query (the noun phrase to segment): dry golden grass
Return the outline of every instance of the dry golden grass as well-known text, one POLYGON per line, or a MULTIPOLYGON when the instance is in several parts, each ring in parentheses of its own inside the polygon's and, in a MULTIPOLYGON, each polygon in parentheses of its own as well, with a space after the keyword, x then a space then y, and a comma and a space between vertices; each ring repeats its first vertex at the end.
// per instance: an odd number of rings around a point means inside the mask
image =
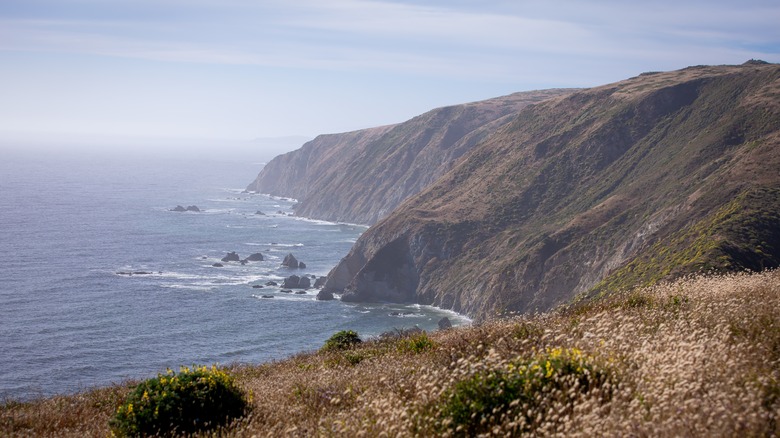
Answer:
MULTIPOLYGON (((691 278, 660 286, 613 295, 608 298, 548 314, 503 320, 430 334, 432 344, 401 339, 367 342, 351 350, 299 355, 281 362, 231 368, 242 387, 253 394, 253 413, 220 433, 227 436, 425 436, 457 434, 440 414, 449 390, 458 382, 485 370, 506 368, 510 362, 530 358, 550 348, 577 348, 610 374, 610 379, 601 387, 588 392, 550 390, 537 396, 535 403, 523 408, 524 419, 507 415, 486 419, 491 436, 778 436, 780 430, 780 271, 763 273, 691 278)), ((0 408, 0 435, 83 436, 107 436, 108 420, 130 387, 118 386, 71 396, 46 399, 29 403, 7 403, 0 408)))

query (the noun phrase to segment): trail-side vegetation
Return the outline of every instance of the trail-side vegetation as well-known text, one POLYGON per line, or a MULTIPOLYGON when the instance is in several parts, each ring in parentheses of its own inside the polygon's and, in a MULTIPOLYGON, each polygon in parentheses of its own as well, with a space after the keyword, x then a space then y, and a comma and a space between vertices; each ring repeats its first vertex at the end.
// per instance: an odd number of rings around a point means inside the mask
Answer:
MULTIPOLYGON (((689 277, 674 282, 609 295, 545 314, 502 319, 470 327, 427 333, 398 331, 395 335, 299 355, 274 363, 226 367, 218 371, 233 378, 243 394, 253 394, 245 415, 221 427, 198 433, 204 436, 692 436, 771 436, 780 434, 780 278, 780 271, 760 273, 689 277)), ((24 402, 6 401, 0 408, 0 436, 109 436, 111 420, 140 391, 129 383, 71 395, 24 402)))

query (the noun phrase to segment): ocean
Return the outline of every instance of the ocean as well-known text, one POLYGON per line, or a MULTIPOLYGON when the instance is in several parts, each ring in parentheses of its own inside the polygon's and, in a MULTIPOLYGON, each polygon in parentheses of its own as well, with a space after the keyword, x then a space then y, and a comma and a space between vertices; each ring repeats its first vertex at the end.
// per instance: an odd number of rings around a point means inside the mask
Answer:
POLYGON ((337 330, 352 329, 366 339, 396 328, 418 327, 432 331, 444 315, 457 324, 469 323, 467 318, 429 306, 385 304, 357 304, 315 300, 316 289, 299 296, 265 284, 293 274, 327 275, 366 228, 358 225, 325 222, 290 216, 295 200, 242 192, 263 166, 260 162, 240 156, 185 158, 153 153, 111 153, 94 150, 79 153, 3 150, 0 165, 0 249, 4 258, 0 265, 0 401, 66 394, 132 379, 142 379, 181 365, 207 364, 262 363, 317 349, 337 330), (232 250, 243 258, 261 252, 265 261, 212 266, 232 250), (295 271, 279 266, 289 252, 308 267, 295 271), (170 212, 176 206, 196 205, 202 212, 170 212))

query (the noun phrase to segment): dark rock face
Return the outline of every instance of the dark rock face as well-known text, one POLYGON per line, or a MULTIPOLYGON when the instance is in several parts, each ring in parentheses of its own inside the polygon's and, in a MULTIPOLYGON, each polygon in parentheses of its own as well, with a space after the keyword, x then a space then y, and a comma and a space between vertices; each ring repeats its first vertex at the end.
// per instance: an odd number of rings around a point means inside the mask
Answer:
POLYGON ((324 286, 327 279, 327 277, 326 276, 322 276, 317 278, 316 279, 313 287, 316 288, 320 289, 321 288, 324 286))
POLYGON ((177 205, 176 207, 170 210, 171 211, 179 212, 183 212, 187 211, 186 208, 180 205, 177 205))
POLYGON ((301 295, 306 294, 306 292, 302 290, 298 290, 300 291, 296 291, 295 294, 301 295))
POLYGON ((407 240, 399 238, 381 248, 372 259, 365 264, 345 289, 341 299, 347 302, 371 302, 386 301, 403 303, 415 301, 419 278, 407 240))
POLYGON ((260 253, 253 253, 244 260, 252 262, 257 261, 263 261, 264 259, 263 255, 260 253))
POLYGON ((299 286, 301 277, 300 277, 296 275, 292 275, 286 278, 285 278, 281 288, 285 288, 289 289, 293 288, 298 288, 299 286))
POLYGON ((274 296, 272 295, 262 295, 261 298, 267 299, 274 298, 274 296))
POLYGON ((239 255, 235 252, 229 252, 226 256, 221 259, 222 262, 237 262, 241 260, 239 255))
POLYGON ((277 286, 278 286, 278 283, 274 281, 269 281, 264 284, 267 286, 272 286, 270 287, 277 286))
POLYGON ((289 289, 307 289, 311 287, 311 283, 309 277, 303 276, 291 275, 284 280, 282 287, 289 289))
POLYGON ((252 285, 252 288, 263 288, 263 286, 261 285, 254 284, 256 285, 252 285))
POLYGON ((324 290, 320 290, 317 295, 315 299, 325 301, 329 300, 333 300, 335 298, 334 297, 333 293, 324 290))
POLYGON ((306 264, 303 262, 299 262, 298 268, 299 267, 300 269, 304 269, 306 268, 306 264))
POLYGON ((186 211, 197 212, 201 212, 201 211, 198 207, 194 205, 191 205, 186 208, 186 211))
POLYGON ((215 263, 211 266, 216 267, 222 267, 225 266, 221 263, 215 263))
POLYGON ((285 256, 281 265, 284 267, 293 268, 299 268, 300 264, 300 263, 290 252, 289 254, 285 256))
POLYGON ((452 328, 452 324, 448 317, 442 317, 438 322, 438 328, 441 330, 445 330, 451 328, 452 328))

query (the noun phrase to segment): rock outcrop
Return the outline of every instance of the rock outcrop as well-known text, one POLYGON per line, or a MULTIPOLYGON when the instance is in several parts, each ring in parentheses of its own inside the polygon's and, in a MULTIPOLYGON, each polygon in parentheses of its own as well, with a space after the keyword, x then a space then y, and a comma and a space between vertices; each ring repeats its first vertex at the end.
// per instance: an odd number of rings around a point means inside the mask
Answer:
POLYGON ((297 260, 291 253, 288 253, 283 260, 281 266, 291 268, 305 268, 306 266, 304 263, 301 267, 302 263, 297 260))
POLYGON ((244 260, 251 262, 259 261, 263 261, 264 260, 264 256, 260 253, 253 253, 244 260))
POLYGON ((230 252, 220 260, 223 262, 237 262, 241 260, 239 255, 235 252, 230 252))
MULTIPOLYGON (((362 235, 347 256, 331 271, 322 293, 341 293, 345 301, 389 301, 431 304, 483 319, 506 312, 542 312, 578 297, 655 282, 702 270, 759 270, 780 265, 780 70, 779 64, 738 66, 694 67, 672 72, 645 74, 617 83, 560 96, 527 107, 503 120, 499 129, 481 136, 479 143, 447 173, 362 235)), ((376 185, 383 186, 382 169, 367 159, 359 173, 377 178, 376 185)), ((349 192, 335 179, 330 189, 349 197, 349 192)))

